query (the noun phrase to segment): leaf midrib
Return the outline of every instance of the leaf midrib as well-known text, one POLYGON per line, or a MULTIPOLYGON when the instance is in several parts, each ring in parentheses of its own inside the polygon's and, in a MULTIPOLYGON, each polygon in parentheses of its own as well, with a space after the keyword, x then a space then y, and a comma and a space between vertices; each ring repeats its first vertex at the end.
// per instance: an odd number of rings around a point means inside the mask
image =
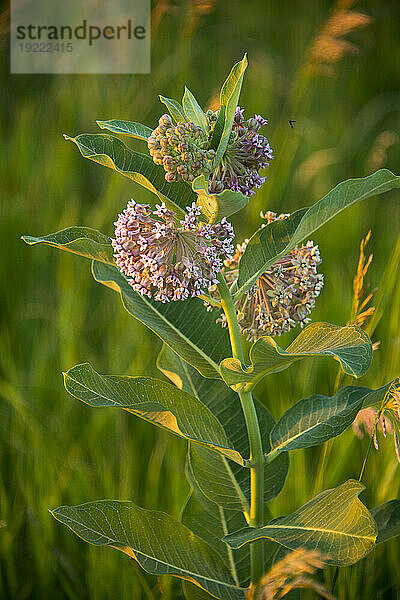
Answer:
MULTIPOLYGON (((236 585, 240 587, 236 566, 233 555, 233 549, 228 545, 226 545, 227 549, 229 564, 230 564, 232 577, 236 585)), ((218 505, 218 509, 219 511, 222 528, 224 536, 228 535, 228 530, 224 508, 218 505)))
POLYGON ((363 539, 373 541, 375 540, 375 537, 371 536, 353 534, 336 530, 326 529, 325 528, 309 527, 293 525, 267 525, 262 528, 262 530, 269 529, 295 529, 295 530, 312 532, 312 531, 325 533, 344 536, 347 537, 353 537, 357 539, 363 539))

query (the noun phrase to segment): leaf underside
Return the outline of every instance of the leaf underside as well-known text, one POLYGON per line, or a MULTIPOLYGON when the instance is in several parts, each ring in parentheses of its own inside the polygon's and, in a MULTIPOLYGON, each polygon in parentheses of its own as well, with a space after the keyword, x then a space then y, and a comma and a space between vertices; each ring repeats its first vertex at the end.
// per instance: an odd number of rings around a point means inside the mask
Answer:
POLYGON ((321 444, 343 432, 353 421, 360 409, 370 404, 369 399, 374 398, 374 404, 379 396, 382 400, 389 386, 385 385, 377 390, 372 390, 366 387, 348 386, 341 389, 331 397, 320 395, 313 395, 297 402, 284 413, 272 429, 270 436, 272 451, 285 451, 294 450, 321 444))
POLYGON ((81 134, 75 137, 63 136, 68 140, 75 143, 84 157, 113 170, 136 182, 158 196, 159 200, 164 201, 173 209, 178 209, 180 216, 186 207, 196 201, 196 196, 189 186, 183 182, 168 183, 165 179, 165 172, 163 168, 155 164, 150 156, 135 151, 128 147, 119 139, 107 134, 81 134))
POLYGON ((113 407, 123 409, 164 428, 193 442, 204 444, 242 464, 243 460, 239 453, 233 449, 221 424, 211 411, 200 401, 192 395, 167 382, 147 377, 136 377, 101 375, 94 370, 89 363, 85 363, 74 367, 64 374, 64 381, 67 391, 80 400, 93 407, 113 407))
POLYGON ((114 120, 102 121, 98 120, 96 122, 101 129, 104 129, 120 135, 126 135, 146 142, 152 133, 152 129, 140 123, 128 121, 120 120, 114 120))
POLYGON ((341 566, 350 565, 358 561, 371 551, 374 545, 377 534, 376 524, 371 515, 357 497, 365 487, 359 482, 350 480, 336 488, 330 489, 322 492, 290 515, 273 520, 264 527, 243 529, 226 537, 225 540, 234 548, 240 547, 244 544, 263 538, 271 539, 293 550, 302 547, 312 550, 317 550, 326 556, 326 563, 341 566))
POLYGON ((230 358, 224 359, 220 366, 221 375, 227 384, 234 389, 241 389, 245 386, 252 387, 267 375, 284 370, 294 362, 303 358, 314 356, 331 356, 340 362, 343 371, 355 377, 360 377, 369 368, 372 358, 372 344, 367 334, 357 326, 353 325, 343 327, 324 323, 311 323, 303 329, 286 350, 281 350, 272 337, 261 337, 252 346, 250 352, 251 367, 243 367, 238 359, 230 358))
POLYGON ((45 236, 32 236, 26 235, 21 237, 28 245, 34 245, 38 243, 43 243, 76 254, 110 264, 115 264, 110 238, 99 231, 86 227, 73 226, 45 236))
POLYGON ((225 600, 243 600, 244 596, 243 590, 236 586, 227 568, 216 552, 205 542, 184 525, 162 512, 143 509, 130 502, 104 500, 75 506, 64 506, 50 512, 57 520, 71 528, 75 533, 85 541, 98 546, 109 546, 121 551, 137 561, 147 572, 157 575, 165 574, 174 575, 194 583, 218 598, 225 600))

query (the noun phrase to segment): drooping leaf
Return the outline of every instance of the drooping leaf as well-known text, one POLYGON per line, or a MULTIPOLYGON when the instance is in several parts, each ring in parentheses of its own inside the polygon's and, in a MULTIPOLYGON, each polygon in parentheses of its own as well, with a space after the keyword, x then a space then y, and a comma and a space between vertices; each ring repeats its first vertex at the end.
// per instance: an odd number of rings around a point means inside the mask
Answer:
POLYGON ((345 181, 339 184, 325 196, 311 207, 298 210, 287 219, 275 221, 257 231, 251 238, 239 263, 238 296, 251 287, 262 273, 281 257, 287 254, 311 234, 348 206, 367 198, 400 187, 400 176, 396 176, 388 170, 382 169, 366 177, 345 181))
POLYGON ((200 175, 192 182, 192 189, 198 196, 197 204, 201 207, 202 212, 209 222, 220 222, 223 217, 228 217, 240 210, 248 204, 248 198, 239 192, 227 190, 217 194, 208 194, 208 183, 204 175, 200 175))
POLYGON ((39 243, 44 243, 75 254, 109 264, 115 264, 110 238, 99 231, 86 227, 70 227, 45 236, 38 237, 26 235, 21 237, 27 244, 32 245, 39 243))
POLYGON ((316 356, 331 356, 339 361, 344 372, 358 378, 366 372, 370 365, 372 358, 372 345, 368 335, 359 327, 352 325, 343 327, 324 323, 312 323, 303 329, 286 350, 281 349, 271 337, 265 336, 258 339, 250 349, 251 366, 245 368, 237 358, 225 358, 220 365, 220 372, 226 383, 234 389, 250 389, 266 375, 284 370, 294 362, 307 357, 316 356))
POLYGON ((184 112, 186 116, 186 121, 191 121, 201 128, 203 132, 207 134, 209 130, 209 125, 206 116, 200 106, 196 99, 189 89, 185 86, 184 96, 182 101, 184 112))
POLYGON ((112 132, 118 134, 126 135, 140 140, 146 141, 150 136, 153 130, 147 126, 137 122, 126 121, 122 120, 112 120, 102 121, 98 120, 96 122, 101 129, 104 129, 112 132))
POLYGON ((246 526, 246 522, 243 515, 240 511, 228 511, 207 499, 198 488, 189 474, 189 480, 192 490, 185 504, 181 517, 182 522, 197 535, 206 541, 221 557, 227 566, 236 585, 242 587, 247 587, 249 583, 250 569, 250 561, 249 548, 245 547, 238 550, 231 549, 222 539, 229 533, 246 526))
POLYGON ((248 63, 246 53, 242 60, 234 65, 231 71, 223 85, 220 95, 220 108, 218 118, 214 128, 211 145, 216 151, 215 166, 219 164, 228 144, 229 138, 232 128, 233 121, 238 103, 242 85, 244 73, 248 63))
POLYGON ((167 108, 170 114, 175 121, 176 122, 182 121, 185 122, 186 120, 185 113, 181 105, 176 100, 172 99, 159 95, 161 101, 167 108))
MULTIPOLYGON (((183 361, 169 348, 163 347, 157 362, 158 368, 179 387, 198 397, 219 420, 234 448, 244 457, 249 457, 248 436, 239 397, 221 382, 207 380, 199 376, 197 372, 183 361)), ((197 444, 190 444, 188 456, 191 470, 196 484, 205 496, 223 508, 243 512, 247 519, 249 518, 250 495, 250 469, 242 467, 224 457, 197 444)), ((287 453, 283 453, 266 467, 264 473, 264 497, 266 503, 279 493, 284 485, 289 463, 287 453)), ((259 418, 265 452, 269 451, 269 433, 274 423, 273 417, 261 402, 256 401, 256 407, 259 418)))
POLYGON ((374 545, 377 534, 377 527, 375 522, 368 511, 357 497, 365 487, 359 482, 350 480, 336 488, 323 491, 294 512, 287 516, 275 519, 263 527, 243 529, 233 534, 228 535, 225 539, 233 548, 238 548, 247 543, 264 538, 271 539, 293 550, 302 547, 312 550, 318 550, 327 557, 327 563, 342 566, 350 565, 358 561, 371 551, 374 545))
POLYGON ((227 568, 219 556, 210 546, 181 523, 162 512, 143 509, 130 502, 104 500, 73 506, 63 506, 50 512, 57 520, 66 525, 84 541, 99 546, 109 546, 123 552, 138 562, 140 566, 148 572, 157 575, 167 574, 179 577, 196 584, 218 598, 225 600, 244 600, 243 590, 236 586, 227 568))
MULTIPOLYGON (((331 397, 322 395, 313 395, 298 402, 289 408, 278 421, 273 428, 270 435, 271 445, 271 454, 282 451, 286 451, 308 447, 321 444, 338 435, 348 427, 354 420, 358 411, 364 406, 364 399, 373 391, 366 387, 346 386, 331 397)), ((379 390, 387 389, 385 386, 379 390)))
POLYGON ((242 465, 243 460, 239 453, 234 450, 221 424, 213 414, 202 402, 192 395, 167 382, 147 377, 136 377, 99 375, 88 362, 74 367, 64 374, 64 383, 68 392, 80 400, 93 407, 114 407, 123 409, 189 440, 205 444, 242 465))
POLYGON ((120 293, 123 305, 128 312, 146 325, 205 377, 220 379, 218 364, 223 356, 229 356, 231 352, 227 332, 216 324, 214 315, 206 311, 201 300, 195 298, 184 301, 165 303, 154 301, 134 291, 118 268, 95 261, 92 269, 95 280, 120 293))
POLYGON ((97 163, 112 169, 141 185, 155 194, 159 199, 175 209, 183 211, 186 206, 196 201, 196 196, 189 186, 183 182, 170 183, 166 181, 164 169, 153 162, 150 156, 137 152, 127 147, 121 140, 107 134, 82 134, 73 138, 65 135, 65 139, 75 143, 83 156, 97 163))
POLYGON ((378 530, 378 535, 375 543, 378 544, 400 535, 400 500, 395 499, 374 507, 371 511, 372 516, 376 522, 378 530))

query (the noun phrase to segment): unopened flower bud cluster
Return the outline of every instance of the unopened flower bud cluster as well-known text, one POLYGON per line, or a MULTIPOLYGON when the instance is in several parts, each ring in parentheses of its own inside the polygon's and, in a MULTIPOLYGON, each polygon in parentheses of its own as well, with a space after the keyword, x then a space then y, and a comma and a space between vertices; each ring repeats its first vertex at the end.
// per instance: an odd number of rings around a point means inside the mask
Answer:
POLYGON ((159 125, 152 133, 148 140, 148 148, 155 164, 162 165, 166 173, 164 178, 169 182, 176 182, 182 180, 191 182, 198 176, 203 173, 207 176, 211 171, 215 156, 215 151, 210 149, 207 136, 200 127, 191 122, 178 122, 176 126, 172 123, 171 117, 165 113, 159 120, 159 125))

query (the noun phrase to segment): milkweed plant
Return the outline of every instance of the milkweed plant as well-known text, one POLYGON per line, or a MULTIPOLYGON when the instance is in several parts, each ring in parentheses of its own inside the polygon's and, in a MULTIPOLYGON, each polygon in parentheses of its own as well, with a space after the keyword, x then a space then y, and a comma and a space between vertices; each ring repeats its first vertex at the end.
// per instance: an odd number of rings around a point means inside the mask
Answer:
POLYGON ((140 123, 120 120, 97 121, 101 129, 143 141, 144 153, 136 152, 113 135, 102 133, 68 137, 86 158, 113 169, 154 193, 154 203, 143 205, 132 198, 116 219, 112 238, 89 227, 71 227, 43 237, 23 236, 28 245, 41 242, 91 259, 93 279, 119 293, 125 309, 155 333, 164 342, 157 361, 160 378, 98 374, 89 363, 76 365, 63 375, 67 392, 92 407, 118 407, 188 440, 186 471, 191 490, 179 519, 123 501, 104 500, 57 508, 50 513, 84 540, 98 546, 110 546, 128 555, 149 573, 181 577, 186 598, 234 600, 264 597, 262 579, 270 568, 292 551, 317 553, 325 565, 348 566, 362 559, 378 544, 400 533, 400 499, 391 500, 369 510, 358 498, 364 487, 360 480, 350 480, 323 491, 286 516, 271 515, 267 503, 283 491, 292 451, 325 443, 351 425, 360 409, 376 407, 379 419, 387 411, 394 415, 395 443, 399 451, 400 389, 398 378, 377 389, 353 385, 340 388, 332 397, 316 393, 295 403, 276 421, 255 391, 257 384, 270 374, 280 372, 306 357, 334 357, 345 373, 357 379, 367 371, 372 359, 372 344, 367 334, 358 326, 309 321, 323 283, 319 249, 308 237, 349 205, 400 186, 400 177, 384 169, 362 178, 342 182, 310 207, 302 208, 291 214, 262 213, 260 228, 247 239, 237 242, 229 217, 251 205, 253 195, 262 184, 273 153, 265 133, 267 121, 259 115, 250 118, 238 104, 247 57, 233 67, 220 92, 220 109, 204 111, 186 87, 182 102, 159 96, 170 114, 163 114, 154 130, 140 123), (295 327, 298 334, 286 349, 279 347, 277 337, 295 327))

